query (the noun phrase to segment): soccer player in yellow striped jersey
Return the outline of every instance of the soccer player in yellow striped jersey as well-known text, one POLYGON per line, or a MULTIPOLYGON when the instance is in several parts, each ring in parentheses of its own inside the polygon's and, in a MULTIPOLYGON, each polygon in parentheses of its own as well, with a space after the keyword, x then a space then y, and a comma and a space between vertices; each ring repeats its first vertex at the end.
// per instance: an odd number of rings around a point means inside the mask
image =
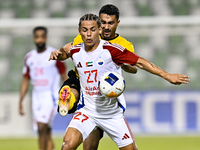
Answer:
MULTIPOLYGON (((120 20, 119 20, 119 11, 118 8, 116 6, 109 4, 108 5, 105 5, 100 9, 99 16, 101 20, 102 32, 100 36, 101 39, 106 40, 112 43, 118 44, 126 48, 128 50, 134 53, 134 47, 133 47, 133 44, 125 39, 118 34, 116 33, 116 30, 120 22, 120 20)), ((67 113, 73 112, 75 108, 76 109, 76 102, 75 105, 73 104, 74 103, 74 101, 78 102, 77 97, 79 97, 80 85, 77 84, 77 79, 74 71, 71 71, 68 73, 69 79, 64 82, 59 92, 59 109, 58 110, 61 115, 66 115, 67 113), (63 100, 65 102, 69 101, 69 104, 66 103, 66 104, 63 105, 63 100), (69 110, 69 107, 73 107, 71 105, 74 105, 72 110, 69 110), (66 99, 66 96, 67 98, 73 97, 73 100, 70 99, 66 99), (76 100, 74 100, 74 97, 76 98, 76 100), (65 107, 68 109, 65 109, 65 107), (68 110, 70 111, 68 112, 68 110)), ((97 150, 98 147, 99 141, 102 138, 103 135, 103 131, 101 129, 98 128, 90 134, 90 136, 83 142, 83 150, 90 150, 93 149, 93 150, 97 150)), ((68 44, 63 47, 63 48, 60 49, 61 52, 63 53, 58 55, 57 53, 57 58, 58 60, 65 60, 66 58, 66 54, 72 45, 71 44, 68 44)), ((136 73, 137 72, 137 68, 135 66, 131 66, 131 65, 123 65, 121 67, 125 71, 130 73, 136 73)), ((83 42, 81 35, 79 35, 74 39, 73 45, 76 45, 83 42)), ((135 142, 133 144, 134 145, 134 150, 138 150, 137 146, 136 145, 135 142)), ((55 56, 55 54, 51 54, 55 56)))

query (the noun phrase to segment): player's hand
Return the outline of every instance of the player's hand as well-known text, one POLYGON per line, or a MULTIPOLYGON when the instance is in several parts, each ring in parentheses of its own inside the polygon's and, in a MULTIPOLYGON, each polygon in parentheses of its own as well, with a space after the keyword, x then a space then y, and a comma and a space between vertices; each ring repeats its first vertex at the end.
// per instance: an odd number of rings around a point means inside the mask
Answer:
POLYGON ((22 103, 20 103, 19 107, 19 111, 20 115, 24 115, 25 113, 24 112, 22 103))
POLYGON ((176 74, 169 74, 166 79, 171 83, 177 85, 184 84, 188 84, 190 80, 189 77, 189 76, 181 74, 180 74, 174 73, 176 74))
POLYGON ((73 43, 71 43, 73 42, 69 43, 64 46, 63 47, 64 52, 67 54, 68 54, 70 49, 71 49, 73 43))
POLYGON ((49 59, 49 61, 52 60, 57 60, 59 55, 62 55, 62 52, 59 50, 53 50, 55 51, 51 52, 49 59))

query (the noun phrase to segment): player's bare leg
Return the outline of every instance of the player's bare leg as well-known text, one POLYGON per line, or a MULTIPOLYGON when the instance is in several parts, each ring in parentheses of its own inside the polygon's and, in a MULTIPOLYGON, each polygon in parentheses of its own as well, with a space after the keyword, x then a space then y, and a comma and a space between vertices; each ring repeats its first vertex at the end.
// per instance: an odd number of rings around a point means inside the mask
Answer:
POLYGON ((124 147, 118 148, 121 150, 138 150, 137 146, 136 146, 135 142, 133 143, 128 145, 124 147))
POLYGON ((39 149, 42 150, 46 150, 47 146, 48 136, 47 132, 48 130, 48 124, 43 124, 45 123, 38 122, 37 125, 38 123, 38 127, 39 141, 39 149))
POLYGON ((47 136, 48 137, 47 142, 47 150, 53 150, 54 149, 54 145, 51 135, 51 129, 52 128, 48 127, 47 136))
POLYGON ((92 132, 89 136, 83 143, 83 150, 97 150, 98 148, 99 142, 101 138, 102 135, 101 134, 100 128, 99 130, 98 128, 92 132))
POLYGON ((75 102, 76 104, 79 100, 79 93, 76 89, 72 88, 71 87, 71 92, 74 94, 75 98, 75 102))
POLYGON ((67 130, 63 139, 63 144, 61 150, 76 150, 78 146, 82 143, 83 139, 82 135, 80 131, 74 128, 69 127, 67 130))

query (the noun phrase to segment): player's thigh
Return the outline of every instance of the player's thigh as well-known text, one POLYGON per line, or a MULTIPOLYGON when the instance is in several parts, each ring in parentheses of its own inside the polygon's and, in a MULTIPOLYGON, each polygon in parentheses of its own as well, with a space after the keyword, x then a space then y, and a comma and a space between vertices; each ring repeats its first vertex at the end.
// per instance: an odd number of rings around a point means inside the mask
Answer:
POLYGON ((100 125, 104 130, 110 137, 118 146, 120 148, 130 145, 134 146, 133 145, 134 140, 133 135, 124 117, 122 116, 118 116, 110 119, 101 119, 100 122, 98 122, 100 125))
POLYGON ((70 149, 68 148, 72 149, 75 149, 82 143, 83 139, 82 134, 78 129, 69 127, 65 133, 63 140, 62 150, 63 149, 70 149))
POLYGON ((135 148, 133 144, 129 144, 129 145, 119 148, 121 150, 138 150, 136 149, 135 148))
POLYGON ((99 129, 101 128, 96 128, 83 143, 83 150, 97 150, 99 143, 100 140, 103 136, 103 130, 99 129))
POLYGON ((134 143, 136 142, 133 143, 123 147, 119 148, 121 150, 138 150, 138 148, 136 144, 134 143))
POLYGON ((68 126, 68 128, 74 128, 78 130, 82 134, 83 140, 84 141, 91 133, 96 127, 97 126, 94 120, 88 115, 86 114, 88 113, 83 112, 81 108, 80 110, 75 113, 71 121, 68 126))

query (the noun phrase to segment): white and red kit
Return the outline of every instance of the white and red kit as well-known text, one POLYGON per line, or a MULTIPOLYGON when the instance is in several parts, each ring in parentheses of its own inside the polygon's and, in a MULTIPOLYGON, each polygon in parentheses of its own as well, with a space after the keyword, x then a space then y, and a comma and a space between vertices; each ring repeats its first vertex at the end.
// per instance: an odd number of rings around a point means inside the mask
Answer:
POLYGON ((116 143, 120 147, 125 146, 133 142, 132 135, 124 118, 123 113, 126 107, 124 98, 123 94, 117 98, 108 98, 104 96, 99 93, 98 84, 100 77, 105 73, 111 71, 117 72, 121 75, 121 64, 128 64, 135 65, 139 57, 133 53, 127 50, 121 46, 116 44, 112 44, 105 40, 101 40, 98 46, 95 51, 90 52, 86 52, 84 48, 84 43, 79 44, 74 46, 70 51, 71 57, 78 71, 79 76, 80 80, 81 90, 80 100, 77 111, 72 120, 69 127, 73 127, 78 129, 83 135, 83 139, 87 138, 89 134, 93 131, 95 127, 99 127, 107 133, 116 143))
POLYGON ((55 48, 49 47, 47 47, 47 48, 44 52, 38 53, 37 50, 33 50, 28 53, 25 57, 25 64, 23 70, 23 75, 29 78, 30 78, 31 82, 33 86, 32 97, 32 107, 35 121, 38 122, 47 123, 51 123, 56 111, 58 95, 60 80, 60 74, 65 73, 66 69, 65 65, 63 62, 55 60, 51 61, 48 61, 51 52, 55 50, 55 48))

